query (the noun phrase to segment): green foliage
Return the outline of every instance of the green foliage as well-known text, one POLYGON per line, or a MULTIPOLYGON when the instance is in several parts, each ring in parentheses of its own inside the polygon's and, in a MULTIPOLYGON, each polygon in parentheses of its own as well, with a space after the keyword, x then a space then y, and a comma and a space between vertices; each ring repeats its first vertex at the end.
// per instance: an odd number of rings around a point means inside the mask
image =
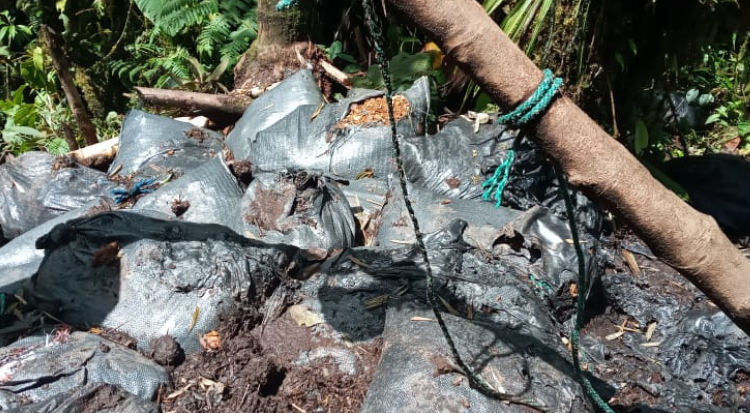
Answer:
POLYGON ((251 1, 237 0, 220 1, 216 0, 135 0, 137 4, 147 18, 153 23, 159 32, 170 38, 175 38, 179 35, 185 35, 196 43, 196 50, 201 58, 219 57, 217 61, 227 59, 233 64, 248 47, 250 43, 257 35, 257 20, 255 3, 251 1))
POLYGON ((254 2, 241 0, 220 1, 216 0, 135 0, 141 11, 153 23, 153 27, 141 34, 134 43, 126 46, 129 57, 109 63, 109 68, 129 85, 144 84, 167 88, 175 87, 190 90, 212 92, 225 88, 219 81, 221 77, 227 74, 257 36, 257 25, 256 8, 254 2))
POLYGON ((356 64, 356 61, 353 56, 349 54, 343 53, 343 44, 338 40, 334 40, 331 45, 327 47, 323 45, 317 45, 326 55, 332 62, 338 59, 351 64, 356 64))

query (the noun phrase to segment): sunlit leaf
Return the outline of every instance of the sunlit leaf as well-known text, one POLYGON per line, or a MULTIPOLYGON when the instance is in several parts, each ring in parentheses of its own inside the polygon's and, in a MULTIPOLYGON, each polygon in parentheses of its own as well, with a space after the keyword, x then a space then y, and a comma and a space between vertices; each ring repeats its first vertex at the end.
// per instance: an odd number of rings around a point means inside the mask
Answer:
POLYGON ((649 141, 649 134, 648 129, 645 123, 641 120, 636 120, 635 130, 634 147, 636 155, 640 155, 643 151, 648 145, 649 141))

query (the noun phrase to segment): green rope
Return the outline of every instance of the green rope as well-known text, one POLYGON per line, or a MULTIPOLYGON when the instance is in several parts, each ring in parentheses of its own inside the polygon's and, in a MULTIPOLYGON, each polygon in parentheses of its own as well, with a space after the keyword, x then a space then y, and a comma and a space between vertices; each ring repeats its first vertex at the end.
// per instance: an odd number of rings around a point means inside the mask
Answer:
POLYGON ((6 302, 6 293, 2 292, 4 293, 0 293, 0 316, 5 314, 6 302))
POLYGON ((513 111, 498 118, 498 123, 509 124, 515 126, 520 126, 526 123, 544 111, 551 103, 556 93, 562 84, 562 78, 555 78, 549 69, 543 70, 543 80, 531 96, 524 102, 513 110, 513 111))
POLYGON ((485 181, 482 185, 485 190, 482 197, 485 200, 495 199, 496 201, 495 207, 500 208, 502 201, 502 196, 504 189, 508 182, 509 178, 509 173, 515 158, 515 151, 511 148, 507 153, 505 160, 497 167, 493 176, 485 181))
MULTIPOLYGON (((392 101, 392 87, 389 70, 388 63, 383 50, 384 41, 382 32, 374 10, 373 0, 362 0, 367 25, 373 37, 377 60, 379 65, 386 89, 385 94, 388 108, 394 159, 396 164, 399 181, 408 213, 411 219, 415 234, 417 248, 424 262, 426 273, 426 295, 435 317, 449 347, 455 361, 466 375, 471 385, 475 386, 486 394, 501 400, 541 410, 546 407, 536 401, 527 399, 521 396, 498 392, 488 384, 464 362, 459 353, 439 309, 434 290, 434 278, 421 231, 408 192, 400 146, 398 139, 392 101)), ((526 391, 530 383, 530 378, 526 387, 522 392, 526 391)))
MULTIPOLYGON (((545 69, 543 72, 543 79, 534 92, 529 98, 509 113, 503 115, 498 118, 497 122, 503 124, 508 124, 514 126, 521 126, 529 122, 548 108, 562 84, 562 79, 554 77, 551 70, 545 69)), ((515 148, 511 148, 507 152, 506 158, 496 169, 492 177, 486 180, 482 185, 485 190, 482 197, 485 200, 495 199, 496 203, 494 207, 499 208, 502 203, 502 197, 504 189, 508 182, 510 173, 515 157, 515 148)))
POLYGON ((607 413, 614 413, 614 410, 601 397, 595 389, 583 370, 581 369, 579 339, 581 329, 584 327, 585 297, 589 287, 586 273, 584 252, 581 247, 576 222, 574 208, 565 177, 561 173, 559 168, 555 167, 556 174, 560 184, 560 188, 565 204, 578 263, 578 270, 577 279, 579 288, 577 297, 575 325, 571 337, 571 343, 574 369, 579 381, 586 392, 592 399, 598 407, 607 413))

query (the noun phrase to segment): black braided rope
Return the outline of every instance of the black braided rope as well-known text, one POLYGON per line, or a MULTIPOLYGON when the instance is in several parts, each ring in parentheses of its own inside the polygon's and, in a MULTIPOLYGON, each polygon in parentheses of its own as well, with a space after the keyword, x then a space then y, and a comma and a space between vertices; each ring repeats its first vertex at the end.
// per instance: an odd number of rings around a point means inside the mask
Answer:
POLYGON ((443 319, 435 297, 434 286, 434 278, 424 241, 408 192, 403 160, 399 143, 392 101, 392 86, 389 69, 389 64, 383 49, 384 39, 372 0, 362 0, 366 23, 372 36, 378 64, 380 68, 385 87, 385 93, 392 136, 393 156, 396 165, 400 186, 403 193, 404 201, 414 229, 416 240, 416 246, 424 261, 426 273, 427 293, 427 299, 449 347, 455 361, 468 378, 470 384, 486 394, 497 399, 533 408, 542 411, 546 407, 539 402, 525 398, 521 395, 527 391, 530 386, 530 377, 527 376, 527 382, 525 388, 518 394, 502 393, 494 389, 485 381, 470 367, 465 363, 459 354, 451 335, 443 319))

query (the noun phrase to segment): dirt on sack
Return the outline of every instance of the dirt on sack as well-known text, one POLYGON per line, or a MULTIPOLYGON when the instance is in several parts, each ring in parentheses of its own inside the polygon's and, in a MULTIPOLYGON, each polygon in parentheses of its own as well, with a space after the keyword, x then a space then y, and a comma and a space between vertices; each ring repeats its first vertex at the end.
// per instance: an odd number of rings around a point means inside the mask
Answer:
POLYGON ((337 363, 328 356, 308 363, 297 363, 299 353, 330 345, 334 340, 307 327, 300 327, 286 314, 262 327, 262 316, 256 308, 246 308, 221 322, 217 331, 220 342, 218 350, 205 350, 189 357, 171 373, 172 387, 162 389, 159 396, 162 412, 214 412, 219 413, 250 412, 353 413, 359 411, 380 358, 382 342, 377 340, 365 344, 349 343, 360 362, 357 374, 353 376, 341 371, 337 363))

